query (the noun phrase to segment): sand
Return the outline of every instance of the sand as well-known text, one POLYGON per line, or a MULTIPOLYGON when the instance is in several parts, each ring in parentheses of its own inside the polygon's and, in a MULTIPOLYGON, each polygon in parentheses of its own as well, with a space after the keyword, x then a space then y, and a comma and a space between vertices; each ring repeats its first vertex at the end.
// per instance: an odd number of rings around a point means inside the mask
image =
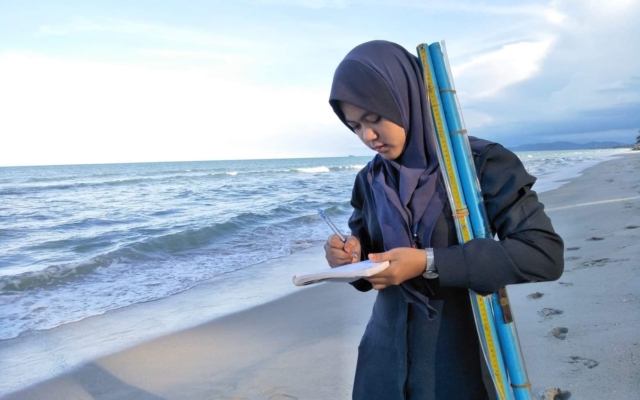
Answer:
MULTIPOLYGON (((4 397, 12 399, 349 399, 359 341, 369 316, 375 293, 359 293, 346 284, 322 284, 247 310, 208 322, 197 327, 158 338, 117 353, 96 359, 68 373, 4 397)), ((560 281, 512 286, 508 288, 513 306, 521 342, 534 393, 552 387, 571 392, 573 399, 640 399, 640 173, 640 152, 634 152, 597 165, 562 187, 540 195, 556 228, 565 241, 565 272, 560 281)), ((317 247, 305 251, 315 264, 323 262, 322 248, 317 247)))

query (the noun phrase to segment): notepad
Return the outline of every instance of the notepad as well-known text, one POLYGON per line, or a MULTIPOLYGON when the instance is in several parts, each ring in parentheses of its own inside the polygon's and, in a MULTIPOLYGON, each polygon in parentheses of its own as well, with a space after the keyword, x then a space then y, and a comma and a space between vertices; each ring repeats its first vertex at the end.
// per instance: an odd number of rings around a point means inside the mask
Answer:
POLYGON ((295 275, 292 280, 295 285, 300 286, 304 286, 316 283, 325 282, 351 282, 361 278, 373 276, 385 270, 389 265, 388 261, 378 263, 368 260, 364 261, 345 265, 340 267, 324 269, 316 272, 299 275, 295 275))

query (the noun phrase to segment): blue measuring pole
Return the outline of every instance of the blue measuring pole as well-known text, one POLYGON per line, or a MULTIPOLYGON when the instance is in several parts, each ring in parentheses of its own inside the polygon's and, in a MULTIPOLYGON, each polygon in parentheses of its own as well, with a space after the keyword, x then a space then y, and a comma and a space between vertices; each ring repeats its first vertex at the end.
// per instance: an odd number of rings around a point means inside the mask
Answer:
MULTIPOLYGON (((453 85, 440 43, 433 43, 428 47, 439 88, 441 100, 444 110, 445 116, 451 137, 451 141, 467 205, 470 213, 474 236, 480 238, 490 238, 491 234, 479 184, 467 135, 459 108, 453 85)), ((509 306, 505 291, 502 297, 497 294, 491 295, 491 299, 494 319, 499 338, 500 345, 516 400, 528 400, 533 399, 520 347, 514 322, 505 320, 502 307, 509 306)))
MULTIPOLYGON (((436 132, 438 138, 436 147, 444 179, 452 209, 463 212, 455 218, 458 236, 461 244, 474 238, 473 228, 461 184, 462 180, 460 176, 444 113, 440 94, 432 60, 428 46, 420 45, 418 50, 423 66, 427 95, 436 132), (463 228, 469 235, 462 235, 463 228), (428 94, 433 93, 433 101, 428 94), (421 58, 424 53, 424 60, 421 58)), ((470 289, 469 291, 472 308, 484 354, 494 383, 496 387, 496 394, 500 400, 510 400, 514 399, 507 374, 504 359, 499 343, 499 336, 491 310, 492 306, 490 297, 480 296, 470 289)))

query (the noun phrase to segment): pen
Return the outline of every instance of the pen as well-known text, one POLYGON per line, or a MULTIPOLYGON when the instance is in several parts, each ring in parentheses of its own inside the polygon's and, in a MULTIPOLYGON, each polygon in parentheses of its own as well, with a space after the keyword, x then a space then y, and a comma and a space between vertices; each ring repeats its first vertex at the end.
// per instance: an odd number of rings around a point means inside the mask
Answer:
MULTIPOLYGON (((318 212, 320 215, 329 226, 340 239, 343 243, 346 243, 347 238, 343 235, 342 235, 338 229, 333 223, 325 214, 323 210, 319 209, 318 208, 318 212)), ((355 257, 355 258, 359 260, 359 256, 353 249, 352 252, 355 257)))

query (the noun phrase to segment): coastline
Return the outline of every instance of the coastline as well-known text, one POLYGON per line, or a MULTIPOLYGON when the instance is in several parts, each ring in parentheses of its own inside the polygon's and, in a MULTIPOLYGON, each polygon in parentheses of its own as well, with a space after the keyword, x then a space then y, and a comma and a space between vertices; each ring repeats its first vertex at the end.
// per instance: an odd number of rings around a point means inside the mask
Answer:
MULTIPOLYGON (((148 312, 181 313, 189 305, 194 318, 202 318, 203 325, 150 339, 172 329, 168 323, 143 319, 133 325, 139 330, 156 330, 156 334, 138 338, 142 343, 128 350, 102 357, 97 353, 74 362, 88 362, 74 371, 10 395, 5 398, 115 398, 300 398, 304 399, 349 398, 359 339, 369 316, 374 293, 358 293, 347 285, 326 284, 294 291, 290 276, 302 262, 305 270, 324 263, 320 246, 315 246, 273 262, 281 267, 281 293, 295 293, 261 305, 267 296, 256 287, 258 306, 220 318, 211 299, 215 289, 214 282, 200 285, 172 298, 133 306, 60 327, 48 332, 49 340, 42 343, 39 331, 22 339, 23 346, 40 346, 46 353, 53 346, 66 351, 75 339, 100 332, 101 327, 118 321, 124 314, 133 319, 148 312), (202 298, 203 303, 187 304, 187 300, 202 298)), ((640 229, 626 227, 640 225, 640 185, 632 175, 640 170, 640 157, 630 152, 588 168, 581 175, 559 188, 540 195, 556 228, 565 241, 567 250, 565 273, 558 282, 517 285, 509 288, 529 374, 536 392, 550 386, 572 391, 576 398, 626 398, 637 392, 639 339, 640 321, 636 323, 640 289, 639 277, 633 275, 635 258, 640 251, 637 239, 640 229), (547 334, 556 327, 569 328, 566 339, 560 340, 547 334), (560 310, 564 313, 545 317, 537 314, 545 308, 560 310), (540 299, 528 299, 527 295, 534 292, 545 293, 540 299), (608 280, 613 272, 618 280, 608 280)), ((0 347, 4 360, 4 370, 19 362, 20 345, 0 347), (9 347, 14 358, 5 359, 9 347)), ((122 324, 124 332, 103 337, 104 342, 122 341, 136 334, 122 324)))

